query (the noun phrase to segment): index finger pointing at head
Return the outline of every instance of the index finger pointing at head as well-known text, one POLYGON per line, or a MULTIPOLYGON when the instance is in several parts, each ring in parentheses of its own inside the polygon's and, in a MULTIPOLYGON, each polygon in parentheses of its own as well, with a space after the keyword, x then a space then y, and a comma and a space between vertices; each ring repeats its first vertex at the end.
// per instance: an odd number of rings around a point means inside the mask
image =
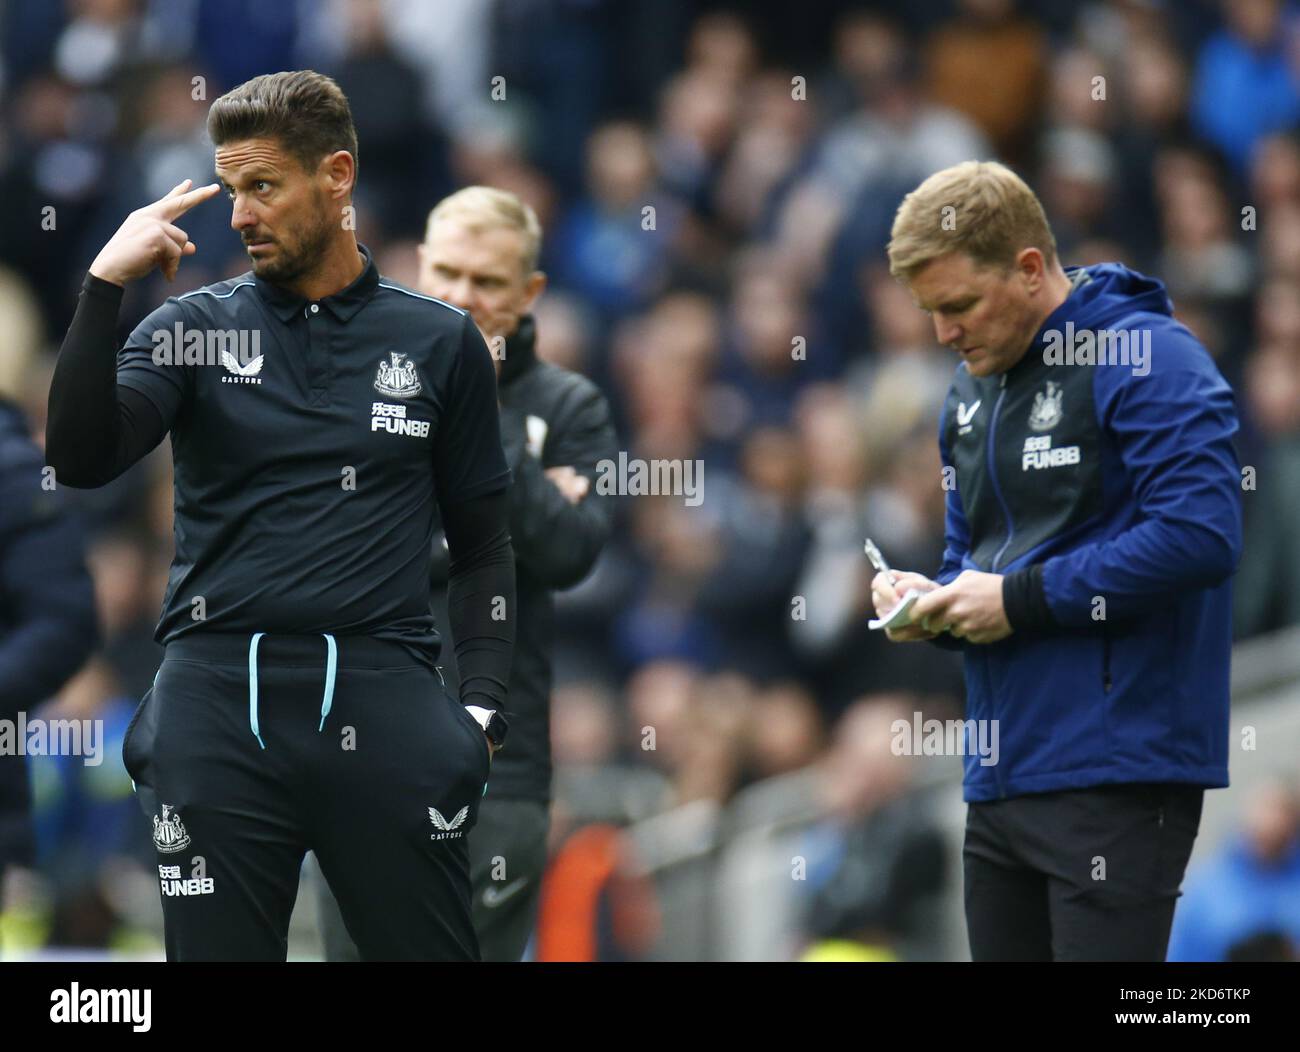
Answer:
POLYGON ((174 197, 165 197, 157 203, 160 215, 165 219, 172 220, 182 215, 191 208, 216 195, 220 189, 220 184, 214 183, 188 191, 174 197))

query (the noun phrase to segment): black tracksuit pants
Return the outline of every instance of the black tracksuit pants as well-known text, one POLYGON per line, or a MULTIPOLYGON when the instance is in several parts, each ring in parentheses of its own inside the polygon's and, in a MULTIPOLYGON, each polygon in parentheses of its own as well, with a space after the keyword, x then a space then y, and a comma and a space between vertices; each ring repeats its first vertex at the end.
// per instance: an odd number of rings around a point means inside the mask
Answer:
POLYGON ((969 805, 964 848, 965 910, 973 961, 1165 961, 1176 900, 1199 826, 1204 790, 1199 786, 1163 783, 1129 783, 1028 795, 969 805))
POLYGON ((197 633, 169 644, 154 684, 142 702, 125 739, 124 758, 145 814, 153 822, 168 960, 285 960, 288 928, 305 851, 313 849, 363 959, 476 960, 480 955, 471 919, 467 832, 474 826, 489 767, 488 742, 474 718, 444 691, 438 671, 421 664, 400 645, 367 637, 197 633))

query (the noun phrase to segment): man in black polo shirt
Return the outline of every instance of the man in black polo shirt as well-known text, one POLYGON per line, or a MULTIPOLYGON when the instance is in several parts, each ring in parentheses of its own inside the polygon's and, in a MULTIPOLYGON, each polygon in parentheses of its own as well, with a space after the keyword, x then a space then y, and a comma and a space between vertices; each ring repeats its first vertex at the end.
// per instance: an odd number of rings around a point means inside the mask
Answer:
POLYGON ((500 745, 513 638, 514 574, 505 501, 509 475, 501 445, 492 361, 467 313, 382 279, 348 222, 357 166, 356 138, 346 100, 332 80, 307 70, 257 77, 214 102, 208 121, 220 180, 253 266, 248 274, 169 300, 137 327, 112 365, 121 287, 160 266, 169 279, 195 247, 174 222, 220 187, 179 188, 130 216, 93 262, 51 386, 46 452, 61 483, 101 486, 170 434, 175 468, 175 556, 158 631, 166 657, 127 734, 123 757, 154 830, 169 959, 283 959, 302 858, 312 848, 364 958, 465 960, 480 956, 471 921, 466 834, 475 823, 494 747, 500 745), (459 704, 443 691, 436 667, 440 643, 429 608, 428 550, 439 517, 451 550, 451 622, 462 679, 459 704))

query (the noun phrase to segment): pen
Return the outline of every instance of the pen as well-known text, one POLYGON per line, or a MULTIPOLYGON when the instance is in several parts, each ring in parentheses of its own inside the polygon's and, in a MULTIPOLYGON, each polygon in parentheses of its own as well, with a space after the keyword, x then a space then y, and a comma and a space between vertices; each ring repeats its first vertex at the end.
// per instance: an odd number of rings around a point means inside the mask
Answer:
POLYGON ((894 579, 894 573, 885 560, 879 549, 871 539, 867 537, 864 547, 864 551, 872 565, 877 571, 888 575, 891 585, 894 579))

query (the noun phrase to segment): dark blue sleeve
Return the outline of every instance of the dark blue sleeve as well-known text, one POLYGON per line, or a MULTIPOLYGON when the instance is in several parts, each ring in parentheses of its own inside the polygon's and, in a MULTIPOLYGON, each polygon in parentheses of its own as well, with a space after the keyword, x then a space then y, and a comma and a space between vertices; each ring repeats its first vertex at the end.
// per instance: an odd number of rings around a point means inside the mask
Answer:
POLYGON ((505 489, 511 481, 501 441, 495 371, 490 353, 472 319, 467 313, 462 319, 461 337, 434 443, 434 482, 438 501, 445 522, 447 507, 481 495, 505 489))
POLYGON ((1150 371, 1143 377, 1126 368, 1096 367, 1094 387, 1099 423, 1117 447, 1136 512, 1133 526, 1111 538, 1091 543, 1044 561, 1043 590, 1055 620, 1065 627, 1092 625, 1094 596, 1105 596, 1110 616, 1123 618, 1156 610, 1175 591, 1216 586, 1234 572, 1242 550, 1241 475, 1232 441, 1238 427, 1232 393, 1210 357, 1182 326, 1154 331, 1150 371))
POLYGON ((40 457, 35 445, 18 449, 12 440, 0 449, 0 718, 12 719, 19 710, 29 710, 51 697, 80 667, 98 641, 93 585, 84 561, 84 541, 80 527, 66 509, 58 491, 43 489, 40 457))
MULTIPOLYGON (((956 483, 955 470, 945 438, 947 410, 947 399, 940 415, 938 440, 942 467, 942 484, 945 488, 945 546, 942 564, 933 579, 941 585, 950 584, 961 572, 964 558, 969 549, 969 527, 965 517, 956 483)), ((928 642, 945 650, 961 651, 965 648, 966 642, 942 631, 928 642)))
POLYGON ((933 579, 942 585, 950 584, 961 572, 963 560, 969 549, 969 527, 965 518, 956 484, 955 471, 945 439, 946 411, 947 402, 941 414, 939 428, 939 447, 943 472, 942 483, 945 488, 945 547, 942 565, 933 579))

